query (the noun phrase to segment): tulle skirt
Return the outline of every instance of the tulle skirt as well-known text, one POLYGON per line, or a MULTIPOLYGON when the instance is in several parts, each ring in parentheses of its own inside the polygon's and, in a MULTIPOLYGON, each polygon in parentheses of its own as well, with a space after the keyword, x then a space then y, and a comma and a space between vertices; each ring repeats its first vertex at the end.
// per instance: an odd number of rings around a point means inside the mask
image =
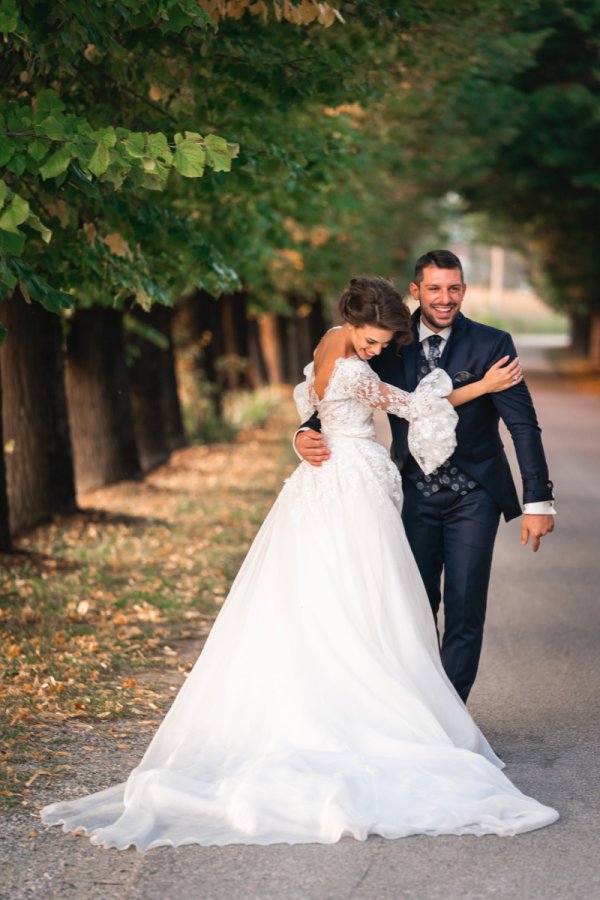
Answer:
POLYGON ((42 821, 89 834, 93 843, 118 848, 198 843, 206 845, 335 842, 346 834, 363 841, 370 833, 392 838, 415 834, 517 834, 555 822, 558 813, 520 792, 501 772, 502 766, 447 679, 440 662, 435 629, 425 591, 401 524, 399 476, 383 449, 372 440, 338 438, 331 460, 320 470, 302 463, 285 485, 253 543, 198 660, 141 761, 124 783, 79 799, 55 803, 42 810, 42 821))

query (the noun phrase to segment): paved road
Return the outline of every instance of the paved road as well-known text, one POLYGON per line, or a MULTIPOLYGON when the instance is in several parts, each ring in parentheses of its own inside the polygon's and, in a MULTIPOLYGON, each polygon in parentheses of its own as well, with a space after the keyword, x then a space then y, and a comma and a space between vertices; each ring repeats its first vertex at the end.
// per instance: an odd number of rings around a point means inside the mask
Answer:
MULTIPOLYGON (((596 469, 600 439, 600 398, 571 393, 544 371, 532 379, 554 479, 558 487, 559 527, 536 556, 520 546, 518 523, 502 526, 497 549, 482 670, 472 698, 472 712, 508 766, 507 774, 525 791, 560 809, 561 821, 548 829, 512 838, 410 838, 392 842, 374 837, 362 845, 347 839, 334 846, 297 846, 159 849, 146 854, 98 850, 81 838, 70 838, 55 830, 27 840, 32 820, 22 812, 9 815, 2 824, 0 897, 16 900, 27 897, 136 900, 354 900, 482 900, 585 900, 600 897, 599 822, 600 784, 597 749, 600 727, 599 656, 597 643, 600 626, 598 595, 600 550, 597 521, 600 504, 600 485, 596 469)), ((105 762, 113 781, 114 757, 106 750, 105 762)))

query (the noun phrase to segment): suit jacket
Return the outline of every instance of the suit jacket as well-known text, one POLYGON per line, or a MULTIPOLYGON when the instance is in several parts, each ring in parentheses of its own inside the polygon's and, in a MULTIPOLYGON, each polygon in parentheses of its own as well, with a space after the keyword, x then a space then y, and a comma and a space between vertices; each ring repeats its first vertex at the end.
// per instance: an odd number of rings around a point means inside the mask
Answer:
MULTIPOLYGON (((523 483, 523 501, 530 502, 553 499, 553 494, 536 414, 528 388, 523 382, 502 392, 484 395, 458 407, 457 447, 450 460, 485 488, 499 505, 507 521, 519 515, 521 511, 514 482, 499 433, 499 418, 505 422, 513 440, 523 483)), ((439 364, 451 377, 455 388, 481 379, 491 365, 507 354, 513 359, 517 354, 511 336, 505 332, 473 321, 460 314, 456 317, 439 364)), ((418 332, 419 310, 413 316, 414 342, 399 348, 392 344, 370 363, 382 380, 412 393, 417 385, 419 355, 418 332)), ((409 451, 407 442, 408 422, 391 414, 390 421, 393 439, 392 456, 406 477, 414 477, 418 468, 409 451)))

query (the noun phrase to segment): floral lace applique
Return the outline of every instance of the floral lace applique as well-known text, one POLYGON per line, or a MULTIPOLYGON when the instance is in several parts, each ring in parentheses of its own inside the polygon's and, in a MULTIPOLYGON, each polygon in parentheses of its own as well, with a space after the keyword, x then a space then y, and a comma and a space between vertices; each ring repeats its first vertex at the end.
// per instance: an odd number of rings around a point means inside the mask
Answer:
POLYGON ((316 408, 319 415, 322 431, 328 440, 334 436, 374 438, 373 409, 380 409, 409 421, 408 440, 411 453, 426 474, 438 468, 452 453, 456 447, 455 429, 458 416, 446 398, 452 389, 451 380, 444 370, 437 368, 422 379, 414 392, 410 393, 383 382, 365 361, 354 356, 337 360, 322 399, 318 398, 314 390, 314 368, 312 362, 304 369, 306 380, 295 388, 294 397, 302 420, 308 419, 316 408))

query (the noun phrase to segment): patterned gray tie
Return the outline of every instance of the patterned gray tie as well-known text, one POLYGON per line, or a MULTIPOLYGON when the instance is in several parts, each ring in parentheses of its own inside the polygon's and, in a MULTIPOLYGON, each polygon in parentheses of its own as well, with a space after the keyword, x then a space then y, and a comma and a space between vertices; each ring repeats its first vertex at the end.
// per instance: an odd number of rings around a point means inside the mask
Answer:
POLYGON ((442 339, 439 335, 435 334, 428 337, 428 349, 427 360, 430 372, 431 371, 439 366, 441 355, 441 347, 442 339))
MULTIPOLYGON (((423 493, 424 497, 428 498, 444 489, 448 489, 463 497, 477 486, 477 482, 470 476, 463 472, 455 465, 447 460, 436 470, 429 475, 422 474, 415 481, 417 489, 423 493)), ((427 353, 424 340, 419 345, 419 364, 418 381, 440 365, 442 337, 434 333, 427 340, 427 353)))

